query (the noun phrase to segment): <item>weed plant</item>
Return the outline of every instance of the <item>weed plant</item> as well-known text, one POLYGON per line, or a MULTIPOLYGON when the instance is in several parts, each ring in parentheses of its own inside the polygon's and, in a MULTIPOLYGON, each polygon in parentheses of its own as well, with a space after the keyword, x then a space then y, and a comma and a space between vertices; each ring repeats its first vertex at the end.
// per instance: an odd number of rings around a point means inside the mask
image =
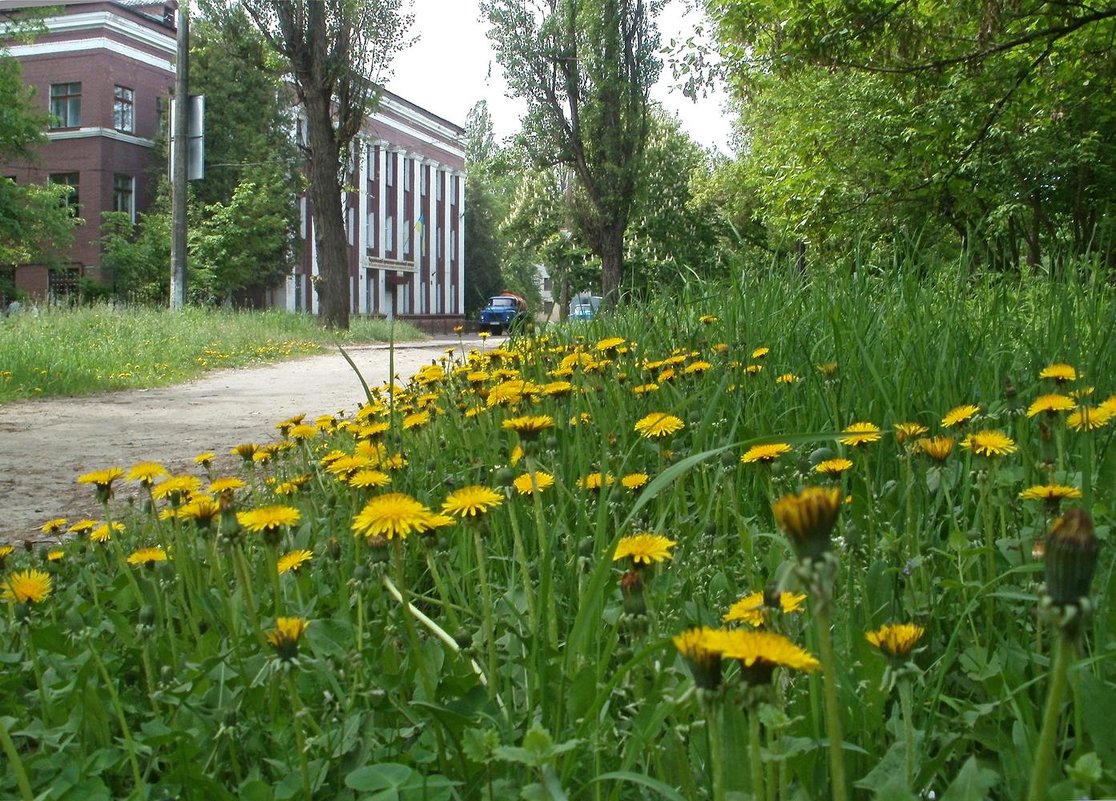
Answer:
MULTIPOLYGON (((312 316, 279 312, 238 312, 196 308, 175 312, 147 307, 101 305, 67 310, 55 307, 0 318, 0 403, 22 398, 91 394, 113 390, 165 385, 189 379, 209 370, 284 359, 322 351, 337 342, 334 335, 323 330, 312 316)), ((354 318, 351 331, 345 333, 342 342, 388 342, 392 337, 389 323, 383 320, 354 318)), ((418 339, 421 335, 409 325, 395 325, 395 340, 418 339)))
POLYGON ((45 551, 8 553, 3 569, 7 605, 0 626, 0 737, 9 767, 0 777, 2 798, 390 799, 1000 799, 1116 796, 1116 685, 1109 549, 1116 479, 1113 291, 1102 283, 943 273, 838 275, 744 274, 732 288, 695 286, 685 296, 442 359, 400 384, 373 388, 355 416, 281 420, 273 443, 229 443, 244 460, 238 476, 214 476, 203 453, 196 476, 165 476, 157 464, 112 466, 81 478, 104 500, 101 521, 45 521, 43 530, 74 533, 45 551), (1071 572, 1079 591, 1064 598, 1053 585, 1071 572))

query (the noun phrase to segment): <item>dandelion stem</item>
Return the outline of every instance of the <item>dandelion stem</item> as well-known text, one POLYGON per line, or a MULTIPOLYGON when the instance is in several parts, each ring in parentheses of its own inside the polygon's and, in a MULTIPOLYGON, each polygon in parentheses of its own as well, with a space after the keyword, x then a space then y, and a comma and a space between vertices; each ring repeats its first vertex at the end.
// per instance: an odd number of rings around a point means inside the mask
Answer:
POLYGON ((720 721, 721 705, 715 700, 706 700, 704 704, 706 711, 707 728, 712 791, 712 801, 725 801, 726 797, 724 782, 723 742, 720 721))
POLYGON ((1053 758, 1063 697, 1068 683, 1067 670, 1075 645, 1072 637, 1061 630, 1057 638, 1057 642, 1050 674, 1050 682, 1043 717, 1042 727, 1034 758, 1027 801, 1041 801, 1046 798, 1048 778, 1053 758))
POLYGON ((761 747, 760 738, 761 734, 758 710, 752 707, 747 712, 749 732, 749 755, 752 783, 752 797, 758 801, 765 798, 763 767, 761 757, 761 747))
POLYGON ((132 771, 135 788, 140 797, 146 796, 143 779, 140 771, 134 743, 123 709, 121 701, 115 685, 91 640, 87 640, 88 650, 92 657, 108 692, 124 739, 132 771))
POLYGON ((907 786, 910 791, 915 792, 915 737, 913 719, 913 707, 911 681, 905 677, 898 682, 898 690, 903 721, 905 742, 905 757, 907 786))
POLYGON ((0 715, 0 744, 7 758, 16 779, 23 801, 33 801, 34 797, 25 768, 19 754, 11 738, 3 717, 0 715))
POLYGON ((483 628, 487 659, 486 673, 493 680, 490 686, 490 692, 495 692, 496 665, 497 659, 493 615, 493 607, 491 591, 488 580, 485 555, 479 530, 473 526, 473 536, 482 598, 483 614, 483 628))
POLYGON ((309 770, 305 733, 303 729, 302 714, 302 708, 297 688, 289 671, 285 677, 292 704, 292 716, 298 747, 301 772, 305 797, 309 801, 312 797, 312 787, 309 770))
POLYGON ((815 618, 820 656, 823 669, 826 726, 829 743, 831 794, 832 801, 847 801, 847 795, 842 747, 843 739, 840 718, 840 711, 837 693, 837 681, 830 625, 829 611, 825 604, 820 604, 815 614, 815 618))

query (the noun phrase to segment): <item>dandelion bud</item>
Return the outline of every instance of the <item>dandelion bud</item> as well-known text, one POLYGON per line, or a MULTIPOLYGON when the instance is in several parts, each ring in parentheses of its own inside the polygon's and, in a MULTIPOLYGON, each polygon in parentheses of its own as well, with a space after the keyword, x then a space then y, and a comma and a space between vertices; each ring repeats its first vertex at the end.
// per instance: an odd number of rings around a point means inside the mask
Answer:
POLYGON ((642 617, 647 613, 646 600, 644 596, 642 578, 638 570, 631 570, 621 575, 620 586, 622 597, 622 605, 625 613, 634 617, 642 617))
POLYGON ((327 551, 330 557, 335 560, 340 560, 342 553, 340 543, 336 537, 330 537, 327 541, 327 551))
POLYGON ((1090 586, 1095 569, 1099 545, 1090 515, 1084 509, 1070 509, 1053 523, 1046 538, 1045 563, 1046 592, 1053 604, 1061 606, 1077 604, 1089 594, 1090 586))

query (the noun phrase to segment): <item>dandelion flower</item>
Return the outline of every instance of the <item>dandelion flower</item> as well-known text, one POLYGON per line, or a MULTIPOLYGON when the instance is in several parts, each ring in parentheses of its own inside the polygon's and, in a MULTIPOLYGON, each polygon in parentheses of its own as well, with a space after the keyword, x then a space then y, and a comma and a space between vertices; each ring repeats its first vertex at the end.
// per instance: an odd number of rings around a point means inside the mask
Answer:
POLYGON ((870 422, 857 422, 850 425, 843 430, 843 435, 838 439, 842 444, 857 447, 872 443, 878 442, 882 437, 879 427, 870 422))
POLYGON ((311 560, 314 552, 304 549, 289 552, 281 556, 277 561, 277 571, 279 575, 294 571, 295 572, 305 563, 311 560))
POLYGON ((213 452, 204 452, 195 456, 194 459, 195 464, 207 468, 211 465, 212 461, 216 458, 216 454, 213 452))
POLYGON ((1013 440, 1002 432, 994 430, 985 430, 970 434, 962 441, 961 446, 970 450, 978 455, 988 457, 1004 456, 1015 452, 1017 448, 1013 440))
POLYGON ((348 478, 347 482, 351 487, 358 488, 376 488, 386 486, 391 483, 391 476, 385 472, 371 468, 363 468, 355 472, 348 478))
POLYGON ((1049 379, 1060 385, 1077 379, 1077 375, 1075 368, 1070 365, 1062 363, 1054 363, 1041 370, 1039 374, 1039 379, 1049 379))
POLYGON ((151 494, 154 499, 158 500, 169 497, 172 501, 187 499, 193 494, 200 490, 202 482, 198 477, 190 475, 183 475, 179 476, 172 476, 151 487, 151 494))
POLYGON ((651 439, 659 439, 673 434, 684 428, 685 424, 680 418, 661 412, 655 412, 647 415, 637 422, 634 430, 642 436, 651 439))
POLYGON ((1066 424, 1075 431, 1090 431, 1104 427, 1112 418, 1114 414, 1111 408, 1104 406, 1090 406, 1082 405, 1067 417, 1066 424))
POLYGON ((778 524, 787 534, 796 553, 800 559, 818 559, 831 549, 830 535, 835 524, 842 504, 842 493, 838 487, 823 488, 819 487, 808 487, 798 494, 782 496, 773 506, 774 516, 778 524))
POLYGON ((784 443, 770 443, 752 446, 744 453, 740 460, 744 464, 758 463, 769 464, 773 462, 782 456, 792 451, 792 447, 788 444, 784 443))
POLYGON ((928 432, 928 428, 920 423, 914 422, 904 422, 895 424, 894 428, 896 441, 900 444, 915 440, 928 432))
POLYGON ((297 508, 285 505, 274 505, 236 513, 238 523, 247 530, 257 533, 276 533, 280 527, 293 525, 301 520, 301 513, 297 508))
POLYGON ((819 373, 828 378, 832 377, 837 373, 838 367, 837 362, 818 363, 815 366, 819 373))
POLYGON ((253 462, 254 457, 259 449, 258 445, 254 443, 241 443, 234 446, 230 452, 234 455, 240 456, 247 464, 253 462))
POLYGON ((177 509, 177 518, 191 520, 203 527, 208 527, 221 511, 221 506, 213 497, 206 495, 200 495, 193 498, 188 502, 177 509))
POLYGON ((721 684, 721 645, 725 632, 705 627, 695 627, 682 632, 672 638, 674 645, 689 667, 699 689, 716 690, 721 684))
POLYGON ((720 641, 722 658, 739 660, 750 684, 768 684, 775 666, 810 672, 819 669, 820 663, 816 658, 783 635, 763 630, 733 629, 724 632, 720 641))
POLYGON ((1056 393, 1049 393, 1041 396, 1035 399, 1029 407, 1026 414, 1029 418, 1045 412, 1046 413, 1052 415, 1058 412, 1069 411, 1073 409, 1076 405, 1071 397, 1056 393))
POLYGON ((775 380, 776 384, 785 384, 789 385, 797 383, 801 381, 801 378, 793 373, 788 372, 779 375, 775 380))
POLYGON ((46 560, 49 562, 60 562, 65 556, 65 552, 61 549, 56 548, 49 550, 46 554, 46 560))
POLYGON ((369 501, 355 517, 352 524, 352 529, 355 535, 368 538, 397 539, 405 539, 410 533, 423 533, 431 528, 430 519, 433 515, 432 511, 419 501, 404 493, 394 492, 378 496, 369 501))
POLYGON ((968 404, 955 407, 951 410, 942 418, 941 425, 946 428, 952 428, 961 426, 971 422, 974 417, 981 411, 978 405, 968 404))
POLYGON ((888 624, 875 631, 868 632, 865 637, 869 643, 890 657, 907 658, 925 633, 923 628, 914 624, 907 623, 905 624, 888 624))
POLYGON ((537 471, 533 473, 525 473, 520 475, 513 480, 513 485, 518 493, 524 495, 533 495, 536 491, 540 493, 554 485, 555 481, 552 475, 543 471, 537 471))
POLYGON ((113 522, 111 525, 107 523, 103 523, 93 528, 89 533, 89 538, 93 543, 103 544, 109 542, 113 534, 124 533, 125 527, 121 522, 113 522))
POLYGON ((148 461, 137 463, 130 468, 125 476, 126 480, 139 482, 144 487, 149 488, 154 484, 157 479, 170 475, 168 470, 161 463, 148 461))
POLYGON ((55 518, 45 522, 39 527, 39 531, 50 536, 54 536, 60 534, 67 524, 68 521, 64 518, 55 518))
POLYGON ((622 337, 613 337, 599 340, 595 346, 597 351, 602 352, 615 351, 627 344, 626 340, 622 337))
POLYGON ((403 418, 402 427, 405 430, 415 429, 423 426, 430 422, 431 416, 429 411, 424 410, 419 412, 415 412, 407 415, 403 418))
POLYGON ((447 497, 442 506, 442 511, 463 518, 478 517, 503 503, 504 497, 498 492, 487 487, 476 485, 472 485, 456 490, 447 497))
MULTIPOLYGON (((755 627, 764 626, 768 609, 764 592, 754 592, 735 602, 723 616, 724 622, 742 622, 755 627)), ((780 592, 777 600, 782 613, 787 614, 801 611, 807 596, 803 594, 788 592, 780 592)))
POLYGON ((930 438, 921 438, 916 441, 916 449, 933 460, 939 462, 943 462, 948 458, 952 451, 955 441, 952 437, 945 436, 930 438))
POLYGON ((299 642, 308 627, 308 621, 303 618, 291 617, 277 617, 275 628, 265 633, 266 641, 275 649, 277 657, 283 661, 292 661, 298 656, 299 642))
POLYGON ((765 357, 769 354, 770 350, 768 347, 758 347, 752 351, 751 358, 756 359, 760 359, 765 357))
POLYGON ((650 479, 648 474, 639 472, 627 474, 620 478, 622 487, 628 490, 636 490, 646 486, 650 479))
POLYGON ((846 458, 838 457, 819 462, 814 468, 815 472, 832 477, 837 477, 853 467, 853 462, 846 458))
POLYGON ((548 415, 536 415, 532 416, 523 416, 511 418, 503 421, 502 428, 516 432, 522 439, 533 439, 546 430, 554 427, 554 419, 548 415))
POLYGON ((52 589, 52 579, 48 573, 35 569, 29 569, 21 571, 17 571, 4 578, 2 591, 0 595, 6 601, 18 603, 41 603, 50 593, 52 589))
POLYGON ((613 474, 603 474, 600 472, 593 472, 578 480, 577 484, 581 488, 593 491, 599 491, 602 487, 609 486, 616 482, 613 474))
POLYGON ((209 484, 208 491, 215 495, 219 495, 223 493, 245 488, 248 486, 245 481, 237 477, 222 477, 214 480, 209 484))
POLYGON ((1081 490, 1075 487, 1063 485, 1034 485, 1020 492, 1018 497, 1022 500, 1040 500, 1055 509, 1064 500, 1083 498, 1081 490))
POLYGON ((0 568, 3 568, 5 561, 14 551, 14 546, 10 545, 0 545, 0 568))
POLYGON ((97 502, 106 503, 113 495, 113 484, 125 475, 123 468, 116 467, 88 472, 78 477, 77 484, 93 484, 97 502))
POLYGON ((69 532, 78 536, 88 535, 98 524, 96 520, 85 518, 75 522, 69 527, 69 532))
POLYGON ((630 557, 635 567, 646 566, 672 558, 671 550, 677 543, 664 536, 650 532, 643 532, 631 536, 623 537, 619 542, 613 555, 613 562, 630 557))
POLYGON ((162 547, 150 547, 136 550, 127 557, 128 564, 150 567, 159 562, 165 561, 169 558, 166 552, 162 547))

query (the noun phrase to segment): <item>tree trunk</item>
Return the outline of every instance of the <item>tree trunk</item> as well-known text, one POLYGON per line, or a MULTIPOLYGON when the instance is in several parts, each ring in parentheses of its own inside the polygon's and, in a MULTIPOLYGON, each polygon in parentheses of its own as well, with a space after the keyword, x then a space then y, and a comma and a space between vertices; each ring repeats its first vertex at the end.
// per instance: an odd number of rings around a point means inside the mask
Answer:
POLYGON ((329 98, 306 98, 306 105, 310 152, 308 165, 314 236, 320 277, 316 285, 320 306, 320 321, 323 326, 344 331, 349 328, 350 300, 350 287, 346 232, 339 175, 339 151, 330 112, 329 98))
POLYGON ((602 235, 599 244, 600 248, 597 255, 601 258, 602 265, 601 284, 603 300, 602 307, 606 309, 611 309, 615 308, 619 300, 620 287, 623 275, 623 227, 616 230, 606 230, 602 235))

